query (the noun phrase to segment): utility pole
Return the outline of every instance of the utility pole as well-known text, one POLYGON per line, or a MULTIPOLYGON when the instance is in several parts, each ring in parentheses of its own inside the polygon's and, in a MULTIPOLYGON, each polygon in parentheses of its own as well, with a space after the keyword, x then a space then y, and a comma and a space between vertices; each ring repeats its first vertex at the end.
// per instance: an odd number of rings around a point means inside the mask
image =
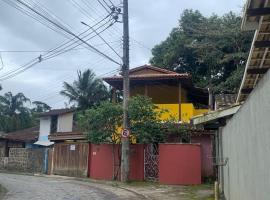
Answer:
MULTIPOLYGON (((129 86, 129 27, 128 4, 128 0, 123 0, 123 64, 122 68, 123 80, 123 111, 124 109, 123 118, 123 131, 129 131, 128 107, 129 95, 130 95, 129 86)), ((122 145, 121 168, 121 181, 124 182, 128 181, 129 169, 130 144, 129 135, 127 136, 129 137, 123 137, 123 133, 121 141, 122 145)))

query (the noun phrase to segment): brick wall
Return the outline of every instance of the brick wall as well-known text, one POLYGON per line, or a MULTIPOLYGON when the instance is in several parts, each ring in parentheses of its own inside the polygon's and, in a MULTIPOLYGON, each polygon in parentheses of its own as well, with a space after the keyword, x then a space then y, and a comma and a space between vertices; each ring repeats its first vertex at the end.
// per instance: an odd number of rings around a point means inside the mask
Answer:
POLYGON ((44 158, 45 152, 44 154, 45 149, 35 149, 15 148, 10 148, 9 153, 9 157, 0 157, 0 170, 16 171, 20 171, 34 173, 42 173, 44 170, 44 158))

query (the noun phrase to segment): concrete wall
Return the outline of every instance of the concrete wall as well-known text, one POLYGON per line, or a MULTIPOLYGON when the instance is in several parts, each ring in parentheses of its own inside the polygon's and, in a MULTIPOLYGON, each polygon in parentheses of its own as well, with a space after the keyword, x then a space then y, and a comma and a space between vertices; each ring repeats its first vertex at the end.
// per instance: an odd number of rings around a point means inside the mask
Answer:
POLYGON ((261 200, 270 198, 269 190, 270 186, 270 120, 269 122, 270 114, 270 70, 268 72, 253 91, 237 113, 228 121, 226 126, 222 128, 220 140, 223 147, 223 160, 228 159, 228 163, 223 167, 224 187, 225 196, 227 200, 238 200, 242 199, 249 200, 261 199, 261 200))
POLYGON ((40 120, 40 126, 39 141, 48 141, 48 135, 50 134, 51 118, 52 117, 41 117, 40 120))
POLYGON ((69 114, 59 115, 58 117, 57 132, 70 132, 72 131, 73 119, 73 113, 67 113, 69 114))

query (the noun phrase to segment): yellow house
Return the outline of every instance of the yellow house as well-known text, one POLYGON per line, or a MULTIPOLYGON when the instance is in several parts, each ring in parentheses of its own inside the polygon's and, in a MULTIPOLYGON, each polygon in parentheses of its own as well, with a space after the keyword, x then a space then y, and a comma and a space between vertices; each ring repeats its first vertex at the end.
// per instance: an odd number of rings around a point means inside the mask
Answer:
MULTIPOLYGON (((204 113, 208 111, 207 107, 208 103, 208 91, 203 89, 194 87, 192 83, 191 75, 186 73, 178 73, 152 66, 148 65, 145 65, 140 67, 134 68, 129 71, 130 83, 130 96, 143 95, 150 97, 154 103, 161 109, 168 110, 161 117, 162 120, 167 120, 173 117, 177 121, 185 123, 189 123, 190 119, 194 116, 204 113)), ((113 91, 122 90, 123 79, 121 75, 115 75, 115 76, 103 78, 108 84, 112 86, 113 91)))

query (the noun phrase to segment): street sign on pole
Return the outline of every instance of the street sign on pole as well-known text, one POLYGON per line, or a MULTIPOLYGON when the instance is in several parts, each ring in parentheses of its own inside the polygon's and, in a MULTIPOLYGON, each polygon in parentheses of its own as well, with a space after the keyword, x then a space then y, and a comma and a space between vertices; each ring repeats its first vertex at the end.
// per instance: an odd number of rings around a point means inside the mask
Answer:
POLYGON ((122 132, 122 137, 124 138, 128 138, 130 135, 130 130, 128 129, 123 129, 122 132))

